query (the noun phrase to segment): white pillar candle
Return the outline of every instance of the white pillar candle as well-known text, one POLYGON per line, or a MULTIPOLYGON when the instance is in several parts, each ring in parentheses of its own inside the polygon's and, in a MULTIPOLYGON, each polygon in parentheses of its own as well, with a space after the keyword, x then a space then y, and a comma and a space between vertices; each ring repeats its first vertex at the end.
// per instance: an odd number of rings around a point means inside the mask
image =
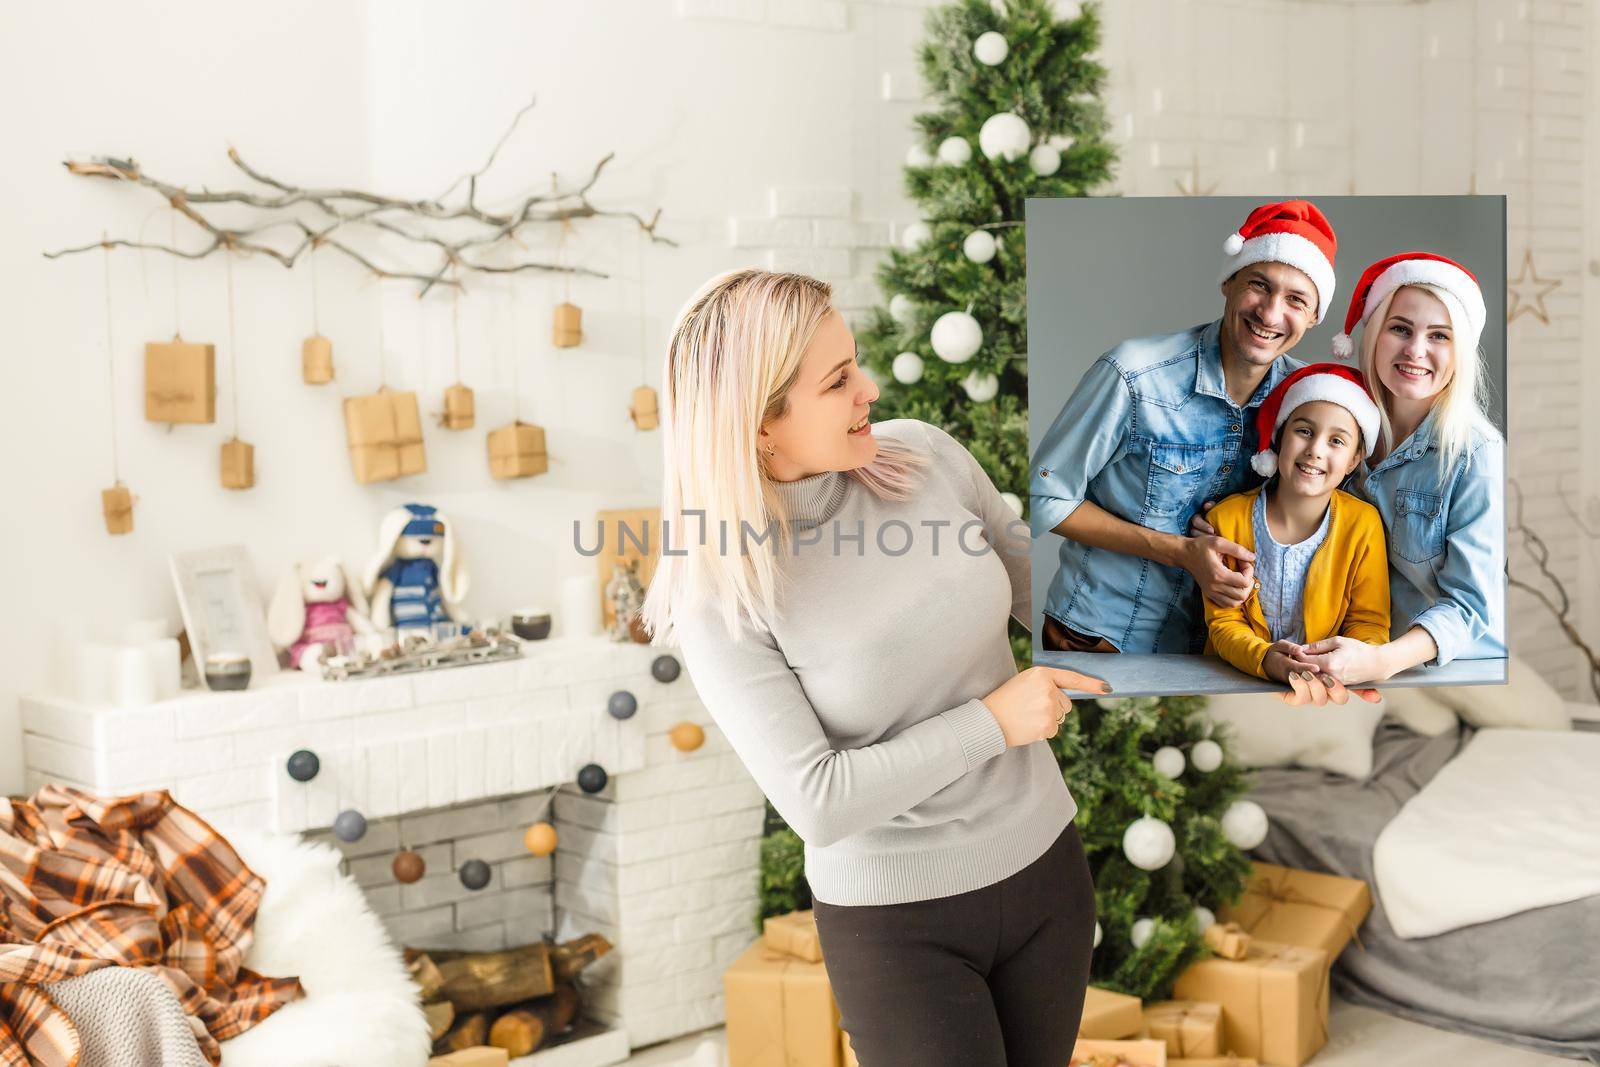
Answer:
POLYGON ((157 700, 164 700, 177 696, 181 688, 181 654, 178 640, 173 637, 164 637, 144 643, 142 649, 149 663, 157 700))
POLYGON ((84 704, 101 705, 110 700, 113 663, 117 646, 95 641, 82 641, 77 645, 73 659, 74 691, 77 699, 84 704))
POLYGON ((592 574, 571 576, 564 580, 562 590, 562 605, 561 632, 568 636, 590 636, 599 633, 602 618, 598 577, 592 574))
POLYGON ((152 703, 157 699, 157 682, 151 659, 144 646, 124 645, 117 648, 115 653, 113 682, 110 702, 120 707, 140 706, 152 703))

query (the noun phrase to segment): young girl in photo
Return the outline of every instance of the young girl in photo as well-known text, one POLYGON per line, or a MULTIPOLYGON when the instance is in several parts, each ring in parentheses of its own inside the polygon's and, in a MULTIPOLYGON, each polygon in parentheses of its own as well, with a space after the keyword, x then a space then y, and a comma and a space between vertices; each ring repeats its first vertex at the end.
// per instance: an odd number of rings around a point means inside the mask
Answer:
POLYGON ((1304 645, 1338 635, 1380 646, 1389 640, 1390 606, 1386 542, 1378 509, 1337 488, 1377 446, 1381 416, 1360 372, 1336 363, 1308 365, 1283 380, 1258 410, 1258 439, 1262 447, 1251 460, 1254 470, 1271 478, 1265 485, 1223 499, 1207 516, 1216 533, 1255 553, 1253 588, 1242 604, 1228 609, 1204 600, 1209 635, 1206 649, 1244 672, 1285 684, 1308 679, 1318 668, 1304 658, 1304 645))

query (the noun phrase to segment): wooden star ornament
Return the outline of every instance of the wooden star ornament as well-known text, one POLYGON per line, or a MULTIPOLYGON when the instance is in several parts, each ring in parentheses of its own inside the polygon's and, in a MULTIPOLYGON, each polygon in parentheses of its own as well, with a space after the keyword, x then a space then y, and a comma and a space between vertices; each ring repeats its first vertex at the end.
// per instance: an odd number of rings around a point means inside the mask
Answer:
POLYGON ((1524 314, 1531 315, 1548 326, 1550 320, 1544 299, 1562 284, 1559 279, 1543 279, 1538 276, 1534 264, 1531 249, 1527 249, 1517 277, 1507 283, 1509 306, 1507 312, 1508 325, 1524 314))

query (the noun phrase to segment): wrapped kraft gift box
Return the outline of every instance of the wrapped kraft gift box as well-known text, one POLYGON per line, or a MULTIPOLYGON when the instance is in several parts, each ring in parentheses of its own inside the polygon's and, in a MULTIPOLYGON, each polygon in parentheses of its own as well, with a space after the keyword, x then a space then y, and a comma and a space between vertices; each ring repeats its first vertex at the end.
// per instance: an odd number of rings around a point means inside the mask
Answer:
POLYGON ((1256 862, 1238 903, 1219 910, 1218 921, 1237 923, 1241 929, 1258 939, 1323 950, 1333 963, 1353 937, 1359 943, 1358 930, 1373 906, 1369 887, 1364 881, 1256 862))
POLYGON ((348 445, 354 474, 359 483, 368 484, 426 472, 426 463, 419 410, 415 393, 384 390, 374 394, 345 398, 344 407, 348 445))
POLYGON ((1208 1058, 1168 1058, 1167 1067, 1258 1067, 1258 1060, 1229 1055, 1231 1056, 1208 1058))
POLYGON ((172 424, 181 423, 209 424, 215 422, 215 404, 216 386, 214 345, 185 342, 176 339, 170 342, 153 342, 145 344, 145 414, 148 421, 172 424))
POLYGON ((491 476, 496 479, 510 479, 528 477, 546 472, 548 465, 544 429, 537 425, 519 421, 493 431, 488 436, 488 450, 491 476))
POLYGON ((1228 959, 1242 959, 1247 953, 1252 937, 1235 922, 1215 922, 1206 929, 1203 936, 1204 941, 1217 956, 1228 959))
POLYGON ((1221 1007, 1215 1003, 1187 1000, 1169 1000, 1149 1004, 1143 1011, 1145 1033, 1150 1038, 1164 1041, 1170 1058, 1211 1058, 1221 1055, 1223 1037, 1221 1007))
POLYGON ((723 972, 728 1067, 841 1067, 843 1044, 840 1034, 839 1014, 823 963, 800 959, 772 949, 762 938, 756 941, 723 972))
POLYGON ((814 914, 810 909, 767 918, 763 923, 763 939, 768 948, 811 962, 822 962, 822 951, 814 914))
POLYGON ((1166 1044, 1157 1040, 1099 1040, 1080 1037, 1075 1044, 1070 1060, 1070 1067, 1117 1067, 1122 1064, 1138 1067, 1168 1067, 1166 1044))
POLYGON ((1078 1032, 1080 1037, 1101 1040, 1115 1040, 1137 1037, 1144 1025, 1142 1003, 1139 998, 1090 985, 1086 988, 1085 1001, 1078 1032))
POLYGON ((1176 998, 1220 1004, 1223 1024, 1223 1047, 1237 1056, 1251 1057, 1274 1067, 1299 1067, 1327 1042, 1329 961, 1326 952, 1255 939, 1243 960, 1212 958, 1194 963, 1178 976, 1173 991, 1176 998))

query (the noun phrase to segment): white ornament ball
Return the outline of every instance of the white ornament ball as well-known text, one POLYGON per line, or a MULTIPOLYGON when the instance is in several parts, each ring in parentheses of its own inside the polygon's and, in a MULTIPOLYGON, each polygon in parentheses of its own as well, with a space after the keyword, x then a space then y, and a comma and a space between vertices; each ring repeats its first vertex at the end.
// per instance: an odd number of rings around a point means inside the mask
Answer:
POLYGON ((986 230, 979 229, 972 232, 966 237, 963 243, 963 252, 968 259, 975 263, 981 264, 988 263, 995 256, 997 249, 997 241, 993 234, 986 230))
POLYGON ((988 118, 980 129, 979 138, 980 147, 987 158, 993 159, 1015 160, 1028 153, 1031 132, 1025 120, 1012 112, 1000 112, 988 118))
POLYGON ((931 229, 926 222, 916 221, 904 227, 900 233, 899 242, 902 248, 908 251, 915 250, 931 238, 931 229))
POLYGON ((905 164, 909 167, 925 168, 934 165, 936 159, 922 144, 918 143, 912 145, 907 151, 905 158, 905 164))
POLYGON ((910 325, 914 319, 916 310, 914 302, 904 294, 894 294, 888 304, 888 311, 892 319, 902 325, 910 325))
POLYGON ((922 378, 924 373, 924 363, 921 357, 914 352, 902 352, 896 356, 892 363, 892 373, 898 382, 908 385, 914 384, 922 378))
POLYGON ((1030 169, 1037 175, 1043 177, 1051 176, 1059 170, 1061 163, 1061 155, 1059 150, 1050 144, 1041 144, 1034 147, 1029 154, 1029 161, 1030 169))
POLYGON ((1124 852, 1131 863, 1143 870, 1157 870, 1169 863, 1175 852, 1175 838, 1171 827, 1163 821, 1149 816, 1144 816, 1130 824, 1124 834, 1122 844, 1124 852))
POLYGON ((1093 943, 1093 947, 1098 948, 1101 943, 1103 935, 1102 928, 1100 923, 1097 919, 1094 926, 1093 943))
POLYGON ((1209 773, 1219 768, 1223 761, 1223 750, 1217 742, 1209 739, 1205 739, 1195 743, 1191 749, 1190 762, 1197 770, 1203 773, 1209 773))
POLYGON ((938 157, 942 162, 952 165, 963 165, 971 160, 972 150, 970 143, 964 138, 957 136, 951 136, 942 141, 938 149, 938 157))
POLYGON ((1020 518, 1023 511, 1023 503, 1019 496, 1013 493, 1007 492, 1001 493, 1002 499, 1014 512, 1020 518))
POLYGON ((963 380, 962 385, 970 400, 976 403, 985 403, 993 400, 998 393, 999 381, 995 374, 988 372, 972 371, 963 380))
POLYGON ((1155 771, 1163 777, 1173 781, 1183 774, 1186 764, 1186 760, 1181 750, 1172 746, 1163 746, 1156 751, 1151 759, 1155 771))
POLYGON ((1253 801, 1241 800, 1233 803, 1222 816, 1221 824, 1225 836, 1238 848, 1248 850, 1260 845, 1266 838, 1268 830, 1268 819, 1264 810, 1253 801))
POLYGON ((980 35, 974 43, 974 55, 980 62, 990 66, 998 65, 1004 60, 1010 48, 1005 37, 997 31, 989 31, 980 35))
POLYGON ((979 349, 982 343, 982 330, 976 319, 966 312, 954 311, 941 315, 935 322, 931 330, 930 341, 935 353, 945 361, 958 364, 968 361, 979 349))
POLYGON ((1140 918, 1135 921, 1130 928, 1130 942, 1134 949, 1140 949, 1149 941, 1154 931, 1154 920, 1149 918, 1140 918))
POLYGON ((1193 918, 1196 927, 1202 934, 1217 921, 1214 912, 1203 906, 1196 906, 1193 910, 1193 918))

